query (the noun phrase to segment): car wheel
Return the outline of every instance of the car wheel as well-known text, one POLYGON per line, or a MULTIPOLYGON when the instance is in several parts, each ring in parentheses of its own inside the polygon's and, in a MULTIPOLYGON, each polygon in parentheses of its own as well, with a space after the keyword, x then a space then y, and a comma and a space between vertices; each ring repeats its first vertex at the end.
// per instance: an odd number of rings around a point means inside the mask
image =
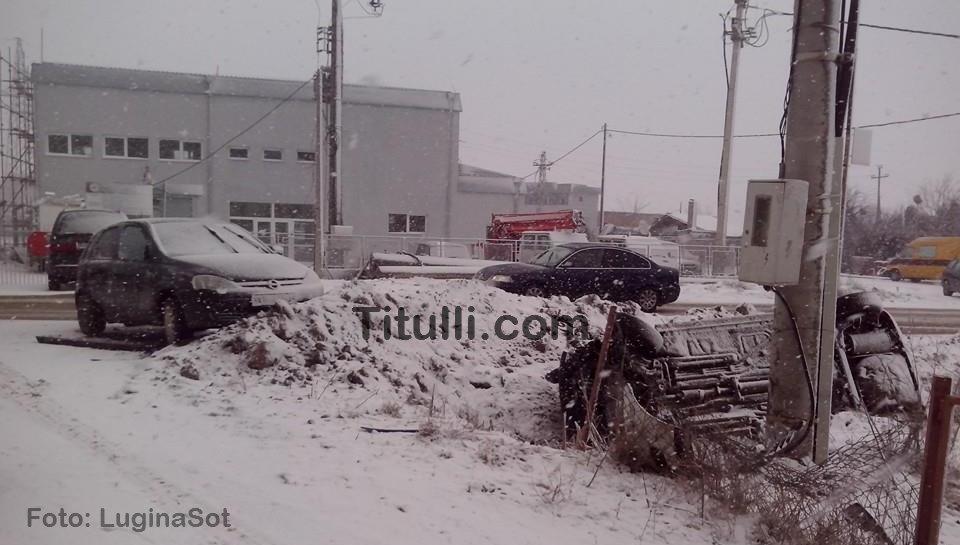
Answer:
POLYGON ((888 276, 891 281, 897 282, 901 281, 903 278, 899 270, 892 270, 889 274, 888 276))
POLYGON ((943 294, 948 297, 952 296, 954 292, 948 285, 944 284, 942 290, 943 288, 943 294))
POLYGON ((55 279, 48 277, 48 291, 60 291, 62 288, 62 284, 55 279))
POLYGON ((524 295, 534 297, 545 297, 545 293, 543 289, 538 287, 529 287, 524 290, 524 295))
POLYGON ((95 303, 92 298, 86 295, 82 295, 77 298, 77 319, 82 333, 87 336, 98 336, 105 330, 106 324, 104 313, 100 306, 95 303))
POLYGON ((163 321, 164 335, 166 343, 180 345, 185 344, 192 336, 192 332, 187 326, 181 306, 174 298, 171 297, 164 300, 161 304, 161 312, 163 321))
POLYGON ((642 311, 649 313, 654 312, 658 305, 658 297, 656 292, 652 289, 645 289, 640 291, 635 300, 640 307, 642 311))

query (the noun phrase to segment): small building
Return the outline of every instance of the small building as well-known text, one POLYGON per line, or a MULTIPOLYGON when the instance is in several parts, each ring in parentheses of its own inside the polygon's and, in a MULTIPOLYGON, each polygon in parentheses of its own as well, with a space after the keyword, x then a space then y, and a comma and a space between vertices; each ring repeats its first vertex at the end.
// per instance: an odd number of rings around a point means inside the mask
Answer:
POLYGON ((556 211, 568 209, 580 210, 587 225, 596 229, 599 212, 599 188, 578 184, 548 182, 543 184, 536 182, 529 182, 514 176, 460 163, 457 191, 452 210, 456 219, 452 236, 478 238, 485 236, 485 228, 490 222, 492 213, 523 213, 556 211))

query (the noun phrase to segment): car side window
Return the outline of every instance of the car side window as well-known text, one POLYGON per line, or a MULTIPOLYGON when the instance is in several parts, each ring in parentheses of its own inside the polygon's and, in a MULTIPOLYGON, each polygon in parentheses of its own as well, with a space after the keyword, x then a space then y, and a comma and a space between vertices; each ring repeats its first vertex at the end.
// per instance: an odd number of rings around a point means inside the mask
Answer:
POLYGON ((93 244, 88 250, 90 259, 103 260, 111 260, 116 259, 117 253, 117 248, 120 232, 120 228, 108 228, 100 233, 93 244))
POLYGON ((644 258, 631 252, 620 250, 608 249, 604 251, 604 268, 618 268, 641 269, 646 269, 650 268, 650 263, 644 258))
POLYGON ((567 268, 600 268, 602 264, 603 249, 586 249, 575 253, 566 259, 560 266, 567 268))
POLYGON ((147 254, 147 240, 145 235, 143 229, 137 226, 125 226, 120 234, 117 252, 118 258, 123 261, 145 261, 147 254))

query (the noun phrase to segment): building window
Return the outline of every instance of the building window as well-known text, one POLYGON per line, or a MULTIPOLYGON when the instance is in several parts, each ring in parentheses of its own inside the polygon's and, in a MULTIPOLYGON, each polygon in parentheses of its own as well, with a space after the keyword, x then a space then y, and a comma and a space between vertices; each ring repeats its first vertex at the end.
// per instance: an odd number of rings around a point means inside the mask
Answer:
POLYGON ((230 202, 229 211, 231 217, 263 217, 267 218, 271 217, 271 203, 247 202, 230 202))
POLYGON ((297 162, 315 162, 316 158, 315 152, 303 151, 297 151, 297 162))
POLYGON ((231 147, 229 150, 229 158, 234 159, 248 159, 248 149, 241 147, 231 147))
POLYGON ((106 137, 104 144, 104 155, 108 157, 124 157, 145 159, 149 157, 148 147, 148 139, 135 137, 106 137))
POLYGON ((162 159, 197 161, 201 160, 201 143, 193 141, 167 140, 159 140, 159 158, 162 159))
POLYGON ((91 156, 93 148, 93 135, 71 134, 50 134, 48 137, 48 154, 59 155, 91 156))
POLYGON ((275 161, 282 161, 282 150, 276 149, 264 149, 263 156, 264 160, 275 161))
POLYGON ((307 219, 314 219, 314 206, 311 204, 302 204, 274 203, 274 216, 278 218, 307 219))
POLYGON ((426 216, 420 215, 396 214, 388 214, 388 232, 401 233, 407 232, 412 233, 425 233, 425 228, 426 216))

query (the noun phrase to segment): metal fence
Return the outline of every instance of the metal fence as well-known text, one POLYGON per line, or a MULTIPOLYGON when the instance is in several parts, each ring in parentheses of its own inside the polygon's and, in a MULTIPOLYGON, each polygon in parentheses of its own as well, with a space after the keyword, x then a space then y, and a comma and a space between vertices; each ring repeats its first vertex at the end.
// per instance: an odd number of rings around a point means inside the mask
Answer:
MULTIPOLYGON (((395 253, 402 252, 411 254, 502 261, 528 261, 547 248, 544 242, 509 241, 477 238, 432 237, 420 235, 371 236, 361 235, 327 235, 325 248, 327 268, 347 271, 363 269, 372 253, 395 253)), ((679 245, 666 251, 660 246, 631 245, 631 249, 648 256, 660 264, 677 268, 685 276, 732 277, 737 276, 740 253, 739 247, 729 247, 698 245, 679 245)), ((39 265, 20 263, 26 254, 25 250, 13 251, 8 248, 4 254, 7 260, 0 262, 0 288, 42 289, 46 287, 46 276, 39 265)), ((309 233, 298 232, 291 235, 275 235, 270 239, 261 239, 266 243, 281 247, 285 255, 305 264, 313 265, 315 237, 309 233)))
MULTIPOLYGON (((503 261, 526 261, 534 257, 547 247, 541 243, 489 239, 416 236, 388 236, 332 235, 327 237, 326 254, 326 263, 329 268, 362 269, 371 254, 376 252, 389 253, 403 252, 412 254, 503 261)), ((631 245, 631 249, 648 256, 660 264, 677 268, 685 276, 735 277, 738 273, 740 248, 728 246, 677 245, 675 251, 665 252, 658 246, 631 245)), ((301 248, 310 247, 310 252, 300 252, 295 256, 299 261, 308 262, 312 259, 312 245, 305 245, 301 248)))

